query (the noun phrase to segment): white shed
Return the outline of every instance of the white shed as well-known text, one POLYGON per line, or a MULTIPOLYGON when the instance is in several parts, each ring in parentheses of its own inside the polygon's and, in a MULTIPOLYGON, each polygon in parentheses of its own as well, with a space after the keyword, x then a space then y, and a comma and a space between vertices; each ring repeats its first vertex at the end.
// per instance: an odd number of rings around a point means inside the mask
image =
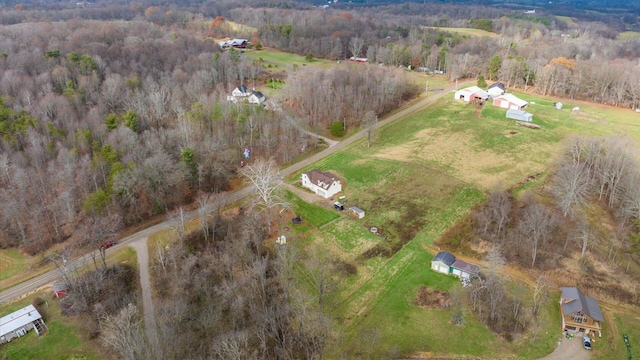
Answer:
POLYGON ((360 219, 364 218, 365 214, 365 211, 357 207, 354 206, 349 209, 351 213, 359 219, 360 219))
POLYGON ((505 94, 494 98, 493 103, 494 106, 497 106, 502 108, 511 109, 521 110, 528 105, 528 102, 519 98, 512 94, 505 94))
POLYGON ((26 335, 26 333, 32 329, 35 329, 36 333, 39 335, 47 329, 42 317, 32 304, 0 318, 0 344, 11 341, 12 339, 26 335))

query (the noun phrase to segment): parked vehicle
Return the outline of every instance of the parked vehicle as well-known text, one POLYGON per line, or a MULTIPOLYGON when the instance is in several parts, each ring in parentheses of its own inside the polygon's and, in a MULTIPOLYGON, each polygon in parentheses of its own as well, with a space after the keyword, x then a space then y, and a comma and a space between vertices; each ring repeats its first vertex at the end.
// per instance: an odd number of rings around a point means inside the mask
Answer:
POLYGON ((106 242, 100 246, 100 249, 107 249, 117 244, 117 242, 115 241, 108 241, 106 242))
POLYGON ((583 344, 585 349, 587 350, 591 350, 591 340, 589 336, 583 336, 583 344))

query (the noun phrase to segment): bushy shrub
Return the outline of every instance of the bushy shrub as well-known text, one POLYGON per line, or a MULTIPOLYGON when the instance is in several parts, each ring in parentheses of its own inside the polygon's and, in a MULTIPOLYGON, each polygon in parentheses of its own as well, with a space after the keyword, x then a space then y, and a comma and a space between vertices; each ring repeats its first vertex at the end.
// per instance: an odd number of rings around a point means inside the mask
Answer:
POLYGON ((335 136, 340 137, 344 136, 345 130, 343 122, 339 121, 336 121, 331 125, 330 130, 331 134, 335 136))

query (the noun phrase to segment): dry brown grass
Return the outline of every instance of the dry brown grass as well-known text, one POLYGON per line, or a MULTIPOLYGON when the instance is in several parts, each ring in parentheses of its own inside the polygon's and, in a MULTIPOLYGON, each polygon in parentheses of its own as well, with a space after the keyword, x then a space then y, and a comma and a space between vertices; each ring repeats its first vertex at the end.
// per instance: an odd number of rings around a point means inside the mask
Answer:
MULTIPOLYGON (((469 133, 444 133, 435 129, 425 129, 417 133, 413 139, 401 145, 384 149, 374 155, 379 158, 407 162, 413 162, 417 160, 429 162, 435 162, 441 166, 449 167, 455 177, 465 182, 473 184, 483 190, 488 191, 509 180, 525 174, 542 172, 546 169, 542 164, 527 160, 514 163, 510 156, 486 149, 480 149, 474 144, 473 135, 469 133)), ((517 136, 517 134, 506 133, 498 136, 517 136)), ((551 145, 548 149, 537 149, 541 151, 550 151, 551 145)), ((541 147, 548 146, 543 144, 537 144, 541 147)))

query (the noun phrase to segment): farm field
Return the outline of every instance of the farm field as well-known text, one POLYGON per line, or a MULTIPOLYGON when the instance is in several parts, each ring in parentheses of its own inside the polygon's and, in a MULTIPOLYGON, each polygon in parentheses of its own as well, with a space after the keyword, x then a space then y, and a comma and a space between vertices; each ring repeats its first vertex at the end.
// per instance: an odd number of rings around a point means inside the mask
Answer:
POLYGON ((572 27, 577 26, 577 24, 571 17, 565 16, 556 16, 556 18, 564 22, 569 26, 572 27))
MULTIPOLYGON (((358 206, 366 211, 366 217, 359 220, 345 214, 340 219, 298 235, 303 252, 308 257, 320 251, 328 252, 326 256, 355 266, 357 271, 338 284, 328 300, 341 339, 331 346, 330 357, 347 354, 406 354, 426 350, 428 354, 499 356, 538 359, 552 351, 560 334, 557 328, 557 305, 553 300, 547 305, 535 336, 529 333, 510 343, 498 337, 485 327, 469 309, 465 309, 465 327, 459 328, 450 323, 451 310, 424 308, 413 304, 413 300, 421 285, 447 292, 459 286, 455 279, 430 271, 430 261, 437 250, 432 245, 446 230, 484 199, 484 194, 497 187, 510 187, 528 177, 543 178, 556 157, 562 140, 573 135, 610 135, 623 134, 640 141, 640 128, 634 124, 635 112, 592 104, 572 102, 559 111, 553 107, 554 99, 518 93, 523 99, 534 102, 527 110, 534 114, 534 123, 542 125, 540 131, 521 127, 503 117, 506 110, 487 105, 482 109, 447 97, 429 108, 384 127, 370 149, 363 140, 303 170, 319 169, 333 172, 342 178, 346 206, 358 206), (376 226, 383 235, 373 235, 368 229, 376 226), (570 111, 575 105, 582 109, 576 115, 570 111), (453 338, 466 339, 460 342, 446 341, 453 338)), ((599 345, 605 355, 618 351, 603 342, 599 345)))
POLYGON ((617 39, 621 41, 624 41, 635 40, 639 38, 640 38, 640 32, 632 31, 627 31, 619 33, 617 39))
POLYGON ((438 27, 426 26, 423 28, 433 29, 464 35, 475 37, 483 37, 498 38, 499 34, 494 33, 479 29, 469 28, 460 28, 438 27))
POLYGON ((322 67, 322 68, 336 64, 336 62, 328 60, 315 58, 311 61, 308 61, 304 56, 300 56, 295 54, 282 52, 274 49, 264 48, 261 50, 257 50, 245 51, 245 55, 256 60, 263 60, 263 65, 268 72, 273 72, 286 71, 288 66, 307 66, 322 67))

